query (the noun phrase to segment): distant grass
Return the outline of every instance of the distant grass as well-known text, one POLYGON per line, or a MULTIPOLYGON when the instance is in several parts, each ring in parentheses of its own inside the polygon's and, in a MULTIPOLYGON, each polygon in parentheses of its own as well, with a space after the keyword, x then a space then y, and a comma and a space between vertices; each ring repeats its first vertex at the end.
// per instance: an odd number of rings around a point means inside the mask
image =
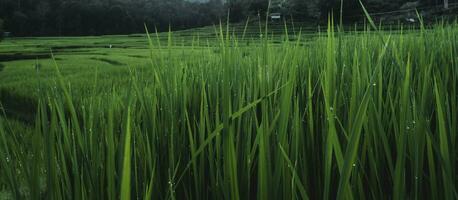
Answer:
MULTIPOLYGON (((15 120, 0 117, 0 189, 13 198, 80 199, 257 199, 455 199, 458 176, 454 170, 457 162, 458 82, 458 24, 440 24, 418 30, 374 31, 368 27, 362 32, 337 33, 331 21, 326 31, 305 42, 307 36, 287 29, 289 36, 276 37, 262 30, 249 46, 227 26, 215 26, 212 33, 218 36, 211 41, 202 41, 197 37, 181 42, 189 37, 170 34, 148 34, 145 38, 127 37, 133 40, 143 40, 144 49, 92 49, 94 53, 107 53, 107 60, 130 64, 123 67, 92 60, 86 55, 54 55, 65 60, 40 60, 42 67, 38 72, 32 68, 36 61, 16 61, 6 63, 7 68, 0 73, 1 85, 12 96, 24 94, 35 101, 35 117, 29 127, 15 120), (132 57, 134 51, 145 57, 132 57)), ((75 38, 75 42, 88 42, 75 38)))

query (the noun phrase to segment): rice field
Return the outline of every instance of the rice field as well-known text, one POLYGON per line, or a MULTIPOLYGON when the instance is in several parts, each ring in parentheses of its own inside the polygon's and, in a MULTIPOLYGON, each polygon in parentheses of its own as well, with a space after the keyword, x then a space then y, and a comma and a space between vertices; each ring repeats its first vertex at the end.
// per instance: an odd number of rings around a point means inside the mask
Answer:
POLYGON ((414 29, 400 26, 394 31, 380 30, 373 24, 361 30, 337 27, 330 21, 328 26, 312 36, 285 26, 282 33, 271 33, 267 27, 260 25, 258 34, 250 37, 243 31, 237 33, 229 26, 216 26, 196 33, 152 33, 144 35, 83 38, 43 38, 8 40, 0 44, 0 53, 4 58, 26 52, 33 56, 3 62, 0 86, 0 199, 323 199, 457 199, 458 129, 458 23, 439 23, 414 29), (216 37, 201 37, 203 32, 216 37))

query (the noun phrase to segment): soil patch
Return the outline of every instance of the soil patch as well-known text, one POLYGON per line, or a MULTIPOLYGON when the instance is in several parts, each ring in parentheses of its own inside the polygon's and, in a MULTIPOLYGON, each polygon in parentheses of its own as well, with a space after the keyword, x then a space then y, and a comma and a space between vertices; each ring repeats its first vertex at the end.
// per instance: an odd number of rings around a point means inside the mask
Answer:
POLYGON ((19 53, 16 53, 12 54, 0 54, 0 62, 4 62, 20 60, 28 60, 43 59, 47 59, 51 58, 51 54, 49 53, 46 54, 42 53, 35 53, 25 54, 19 53))
POLYGON ((147 56, 133 55, 128 55, 128 57, 139 58, 149 58, 147 56))
POLYGON ((36 100, 30 97, 21 96, 9 91, 6 89, 0 89, 0 100, 8 118, 13 118, 23 122, 27 124, 33 124, 37 111, 37 104, 36 100))
POLYGON ((104 58, 98 58, 94 57, 90 59, 100 61, 116 66, 120 66, 127 65, 118 61, 113 60, 104 58))

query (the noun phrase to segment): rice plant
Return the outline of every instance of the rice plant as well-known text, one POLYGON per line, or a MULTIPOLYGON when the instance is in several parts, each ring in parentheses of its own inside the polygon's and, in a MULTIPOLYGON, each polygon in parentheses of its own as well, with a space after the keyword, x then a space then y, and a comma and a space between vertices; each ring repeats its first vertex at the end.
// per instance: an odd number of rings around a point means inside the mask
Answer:
MULTIPOLYGON (((227 27, 222 25, 214 27, 219 40, 202 48, 191 48, 192 56, 179 57, 173 45, 174 36, 170 31, 166 45, 159 40, 157 34, 146 34, 151 51, 148 66, 127 66, 127 71, 112 76, 113 81, 124 80, 121 84, 106 84, 102 73, 95 73, 84 78, 84 94, 62 76, 59 65, 55 62, 55 84, 38 84, 39 94, 36 101, 36 115, 31 124, 26 126, 5 117, 0 118, 0 191, 4 191, 6 197, 16 199, 294 199, 458 199, 456 188, 458 177, 454 169, 458 163, 457 153, 458 91, 458 23, 441 23, 415 31, 399 27, 399 31, 374 30, 374 26, 365 27, 365 31, 335 30, 331 20, 326 30, 311 42, 299 32, 284 39, 281 43, 274 43, 271 34, 261 31, 259 40, 248 46, 227 27)), ((197 38, 192 44, 201 43, 197 38)), ((2 106, 3 114, 8 107, 2 106)))

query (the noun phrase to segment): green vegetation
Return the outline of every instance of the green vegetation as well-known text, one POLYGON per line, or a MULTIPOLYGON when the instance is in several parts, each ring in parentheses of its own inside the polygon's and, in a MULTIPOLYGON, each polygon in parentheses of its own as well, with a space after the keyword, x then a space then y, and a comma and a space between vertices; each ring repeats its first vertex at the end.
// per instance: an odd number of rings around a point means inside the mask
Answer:
POLYGON ((0 55, 5 66, 0 73, 0 97, 2 117, 0 123, 0 197, 16 199, 30 198, 45 199, 209 199, 382 199, 457 199, 456 183, 458 116, 458 24, 439 24, 417 30, 377 31, 370 28, 359 31, 340 32, 330 22, 326 30, 311 37, 289 27, 280 36, 261 24, 256 39, 248 32, 222 26, 186 32, 110 37, 9 39, 0 45, 0 55), (53 57, 46 57, 52 51, 53 57))

